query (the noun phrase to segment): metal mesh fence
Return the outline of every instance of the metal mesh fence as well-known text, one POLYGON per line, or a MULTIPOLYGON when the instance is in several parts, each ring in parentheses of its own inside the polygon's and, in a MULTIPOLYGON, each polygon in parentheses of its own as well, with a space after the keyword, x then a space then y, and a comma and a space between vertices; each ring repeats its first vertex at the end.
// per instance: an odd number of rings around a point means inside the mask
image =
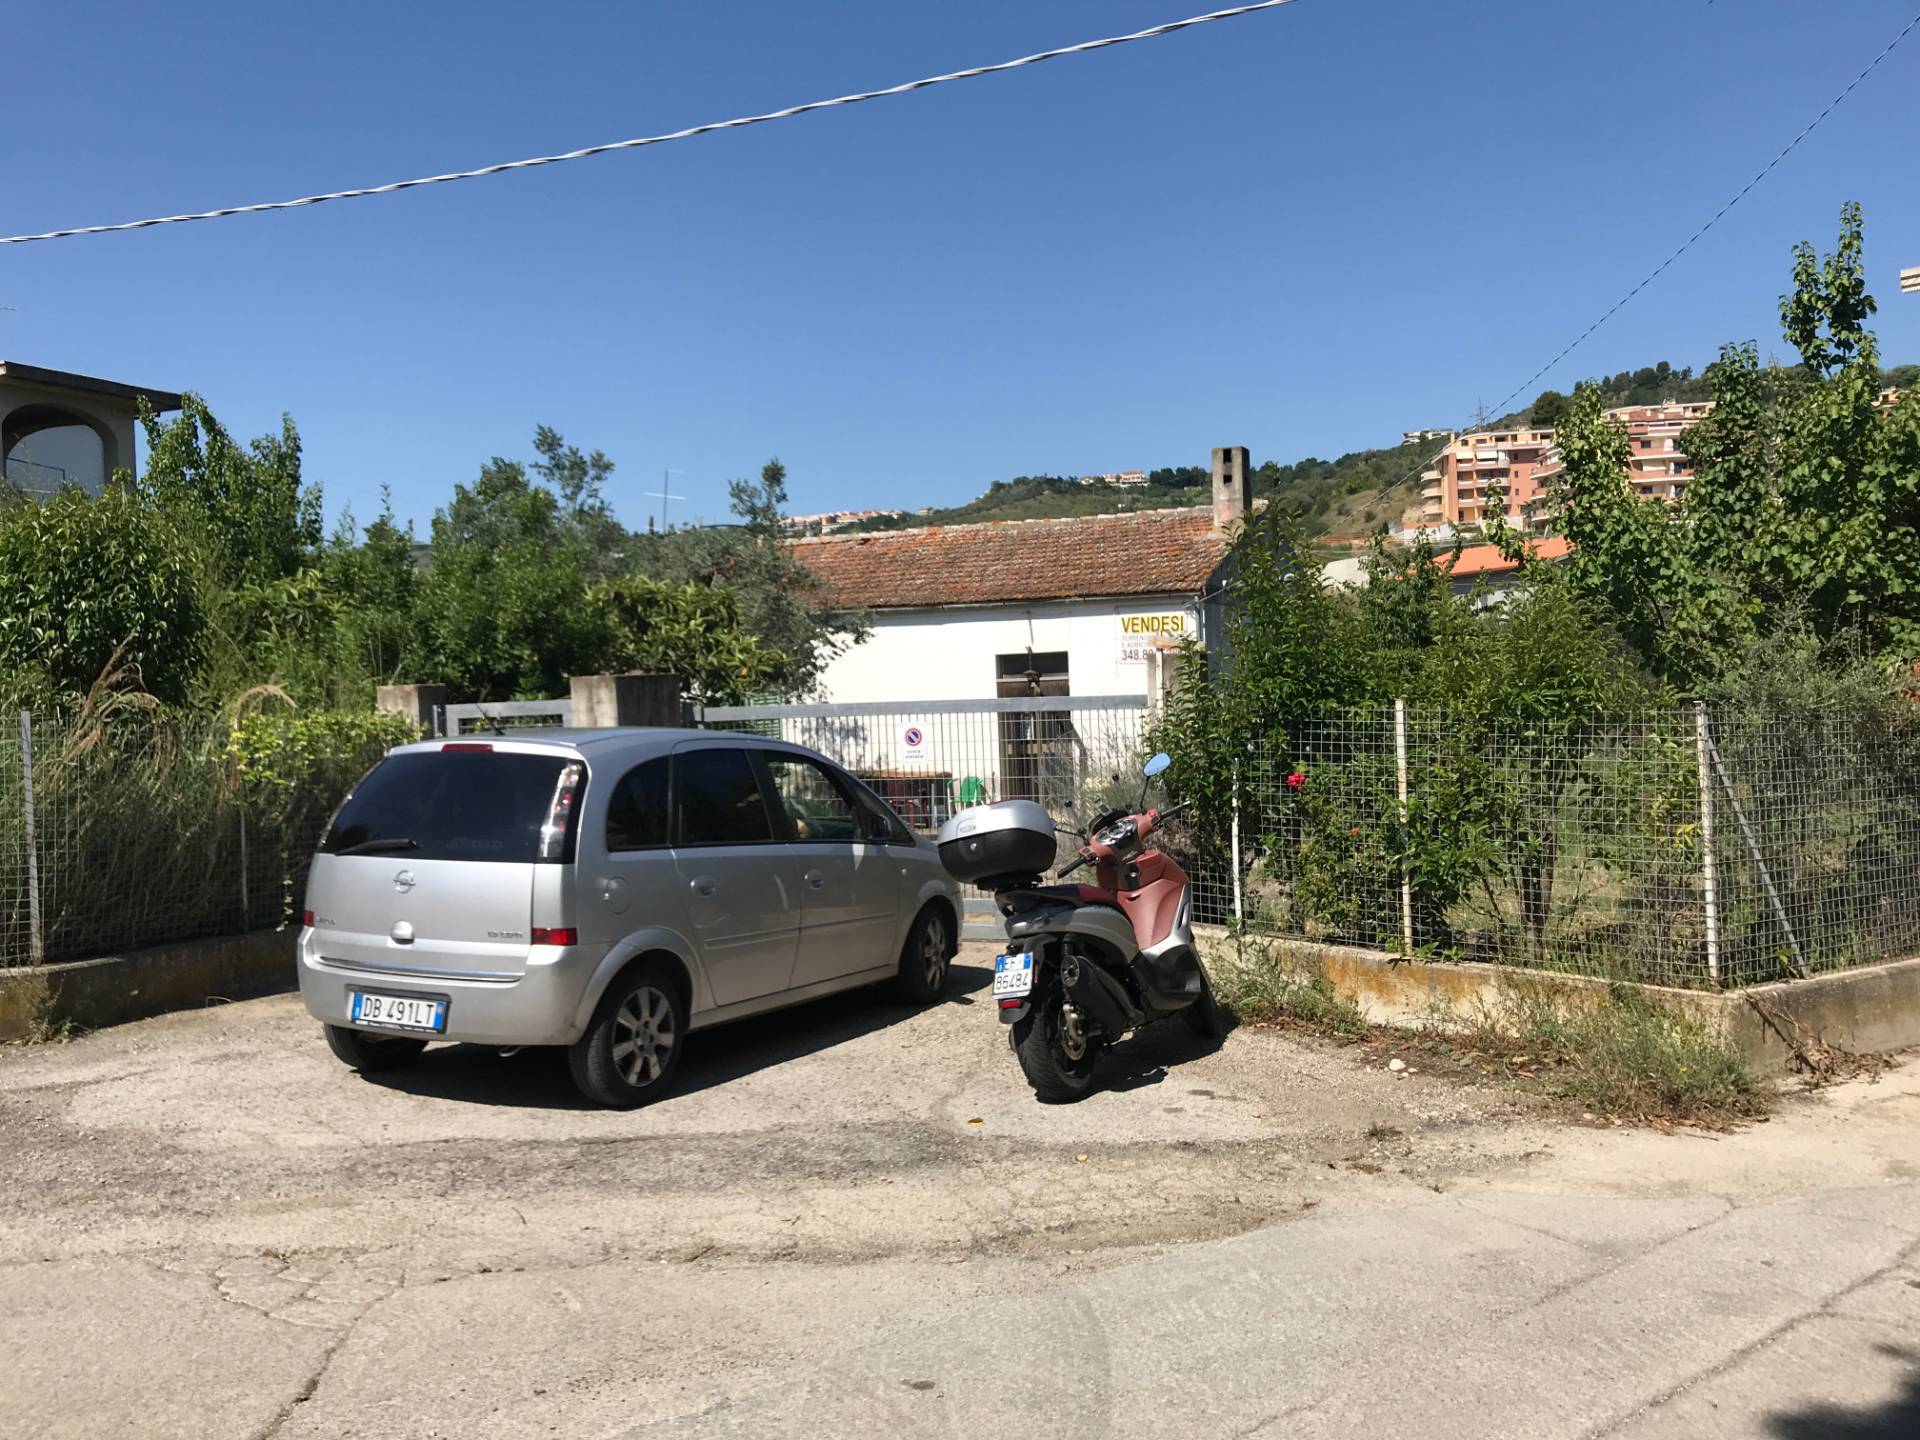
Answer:
POLYGON ((0 966, 89 958, 163 943, 271 927, 296 914, 308 864, 333 803, 374 756, 350 756, 306 790, 266 797, 245 793, 223 755, 225 726, 213 718, 119 732, 13 718, 0 733, 0 966))
POLYGON ((1238 770, 1235 821, 1193 847, 1197 917, 1318 940, 1687 986, 1747 984, 1920 952, 1920 750, 1915 739, 1855 716, 1713 715, 1685 708, 1588 721, 1496 722, 1429 709, 1381 707, 1307 719, 1254 747, 1238 770))
MULTIPOLYGON (((1193 875, 1196 919, 1321 941, 1691 986, 1752 984, 1920 953, 1920 729, 1847 714, 1712 713, 1683 708, 1584 721, 1495 722, 1415 705, 1332 712, 1276 729, 1236 766, 1232 808, 1216 822, 1171 826, 1164 841, 1193 875)), ((62 960, 278 924, 294 913, 328 810, 377 754, 346 756, 293 791, 248 795, 223 755, 224 727, 213 719, 141 729, 137 741, 44 721, 0 727, 0 966, 62 960)), ((704 725, 780 736, 828 754, 883 795, 915 830, 930 835, 955 809, 1010 797, 1037 800, 1063 825, 1083 825, 1104 806, 1137 804, 1148 725, 1142 696, 879 705, 738 707, 705 711, 704 725)), ((1078 843, 1062 833, 1062 863, 1078 843)))
POLYGON ((1706 768, 1715 800, 1712 833, 1719 969, 1729 984, 1754 983, 1920 953, 1920 736, 1830 712, 1808 717, 1715 716, 1709 731, 1706 768))

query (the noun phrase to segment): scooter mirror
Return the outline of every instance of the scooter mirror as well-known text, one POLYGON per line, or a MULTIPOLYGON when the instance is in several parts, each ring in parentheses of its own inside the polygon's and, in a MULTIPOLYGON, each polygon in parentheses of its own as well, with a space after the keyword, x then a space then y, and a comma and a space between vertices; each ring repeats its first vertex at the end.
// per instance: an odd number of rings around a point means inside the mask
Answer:
POLYGON ((1149 778, 1159 775, 1170 767, 1170 757, 1164 752, 1159 752, 1146 761, 1142 768, 1143 775, 1149 778))

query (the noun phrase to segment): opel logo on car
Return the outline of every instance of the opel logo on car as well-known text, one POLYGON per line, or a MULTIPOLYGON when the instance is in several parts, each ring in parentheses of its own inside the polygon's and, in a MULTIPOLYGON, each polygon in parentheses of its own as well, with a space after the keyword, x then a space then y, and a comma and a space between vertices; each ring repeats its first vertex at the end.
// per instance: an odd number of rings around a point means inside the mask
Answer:
POLYGON ((408 892, 416 885, 416 878, 409 869, 402 869, 394 876, 393 883, 396 890, 402 893, 408 892))

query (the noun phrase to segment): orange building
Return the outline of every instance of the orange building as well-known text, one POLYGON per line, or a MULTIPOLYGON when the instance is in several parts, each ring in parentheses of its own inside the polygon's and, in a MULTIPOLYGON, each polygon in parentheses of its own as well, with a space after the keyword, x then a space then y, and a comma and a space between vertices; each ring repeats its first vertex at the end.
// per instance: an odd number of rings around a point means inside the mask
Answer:
MULTIPOLYGON (((1544 494, 1562 468, 1551 429, 1481 432, 1457 437, 1423 477, 1423 523, 1471 526, 1484 522, 1489 491, 1497 484, 1503 492, 1506 514, 1517 525, 1524 519, 1535 529, 1542 528, 1549 514, 1544 494)), ((1679 435, 1711 412, 1713 402, 1669 402, 1660 404, 1618 407, 1603 413, 1626 430, 1629 446, 1629 482, 1642 498, 1675 499, 1691 477, 1690 464, 1679 446, 1679 435)))
POLYGON ((1496 486, 1503 492, 1507 513, 1512 514, 1540 493, 1535 475, 1553 442, 1552 429, 1514 429, 1456 435, 1434 465, 1422 475, 1423 520, 1429 525, 1473 526, 1483 521, 1488 492, 1496 486))

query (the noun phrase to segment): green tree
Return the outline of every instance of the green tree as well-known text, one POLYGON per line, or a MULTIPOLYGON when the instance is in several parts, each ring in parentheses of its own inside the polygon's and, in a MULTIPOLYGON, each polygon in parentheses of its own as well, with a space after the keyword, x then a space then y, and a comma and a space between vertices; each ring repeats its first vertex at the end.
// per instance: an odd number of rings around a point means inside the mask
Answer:
POLYGON ((414 555, 414 534, 410 523, 403 528, 395 516, 390 488, 383 484, 381 512, 361 533, 348 511, 322 554, 319 570, 328 593, 337 598, 335 650, 348 670, 380 684, 403 679, 417 647, 413 624, 419 577, 414 555))
POLYGON ((189 532, 203 539, 215 584, 238 585, 290 576, 309 560, 322 538, 321 492, 302 482, 300 440, 291 415, 283 417, 280 435, 259 437, 244 447, 235 442, 197 394, 184 394, 178 416, 161 423, 142 400, 141 417, 149 452, 146 468, 130 486, 145 500, 174 516, 189 532))
POLYGON ((570 675, 601 669, 609 644, 601 614, 585 602, 588 582, 586 547, 563 527, 560 502, 552 492, 529 481, 524 465, 497 457, 484 466, 473 485, 456 485, 452 501, 435 515, 426 574, 420 584, 416 616, 423 652, 423 667, 465 699, 548 698, 564 692, 570 675))
POLYGON ((1920 653, 1920 402, 1911 395, 1886 412, 1876 406, 1882 380, 1875 339, 1864 323, 1875 307, 1863 281, 1860 208, 1851 204, 1842 211, 1839 246, 1824 262, 1805 244, 1795 248, 1794 289, 1781 300, 1782 331, 1802 356, 1797 371, 1763 370, 1752 345, 1726 347, 1706 375, 1716 408, 1681 441, 1695 474, 1679 506, 1641 504, 1626 484, 1626 439, 1601 414, 1597 392, 1579 392, 1558 440, 1564 464, 1557 500, 1560 528, 1575 544, 1570 574, 1585 593, 1605 603, 1646 663, 1683 686, 1696 687, 1722 671, 1756 633, 1769 634, 1787 613, 1803 616, 1822 640, 1856 627, 1876 646, 1908 658, 1920 653))
POLYGON ((14 685, 73 696, 87 690, 118 656, 120 665, 133 665, 147 691, 167 702, 185 698, 201 648, 205 618, 195 579, 194 549, 173 519, 121 488, 110 488, 96 498, 70 487, 42 504, 19 504, 0 509, 0 664, 14 685))
POLYGON ((791 697, 816 692, 821 673, 833 657, 866 637, 868 627, 864 614, 834 606, 818 576, 793 553, 786 519, 786 469, 776 457, 764 466, 758 481, 738 480, 729 484, 730 505, 739 525, 681 530, 635 538, 635 571, 671 583, 696 583, 733 591, 741 625, 764 649, 784 657, 779 672, 768 676, 769 688, 791 697))
POLYGON ((598 449, 586 454, 544 423, 536 428, 533 447, 540 458, 531 467, 559 499, 559 522, 562 533, 582 547, 588 573, 597 579, 607 579, 624 571, 631 535, 614 515, 604 492, 615 463, 598 449))
POLYGON ((1531 425, 1542 428, 1552 428, 1558 425, 1566 414, 1569 404, 1569 398, 1557 390, 1549 389, 1541 392, 1530 407, 1529 418, 1531 425))
POLYGON ((616 669, 671 673, 681 677, 690 698, 705 704, 739 704, 776 686, 786 669, 786 657, 764 646, 742 626, 733 592, 690 582, 677 585, 641 577, 623 577, 595 587, 589 598, 600 612, 609 637, 609 664, 616 669))

